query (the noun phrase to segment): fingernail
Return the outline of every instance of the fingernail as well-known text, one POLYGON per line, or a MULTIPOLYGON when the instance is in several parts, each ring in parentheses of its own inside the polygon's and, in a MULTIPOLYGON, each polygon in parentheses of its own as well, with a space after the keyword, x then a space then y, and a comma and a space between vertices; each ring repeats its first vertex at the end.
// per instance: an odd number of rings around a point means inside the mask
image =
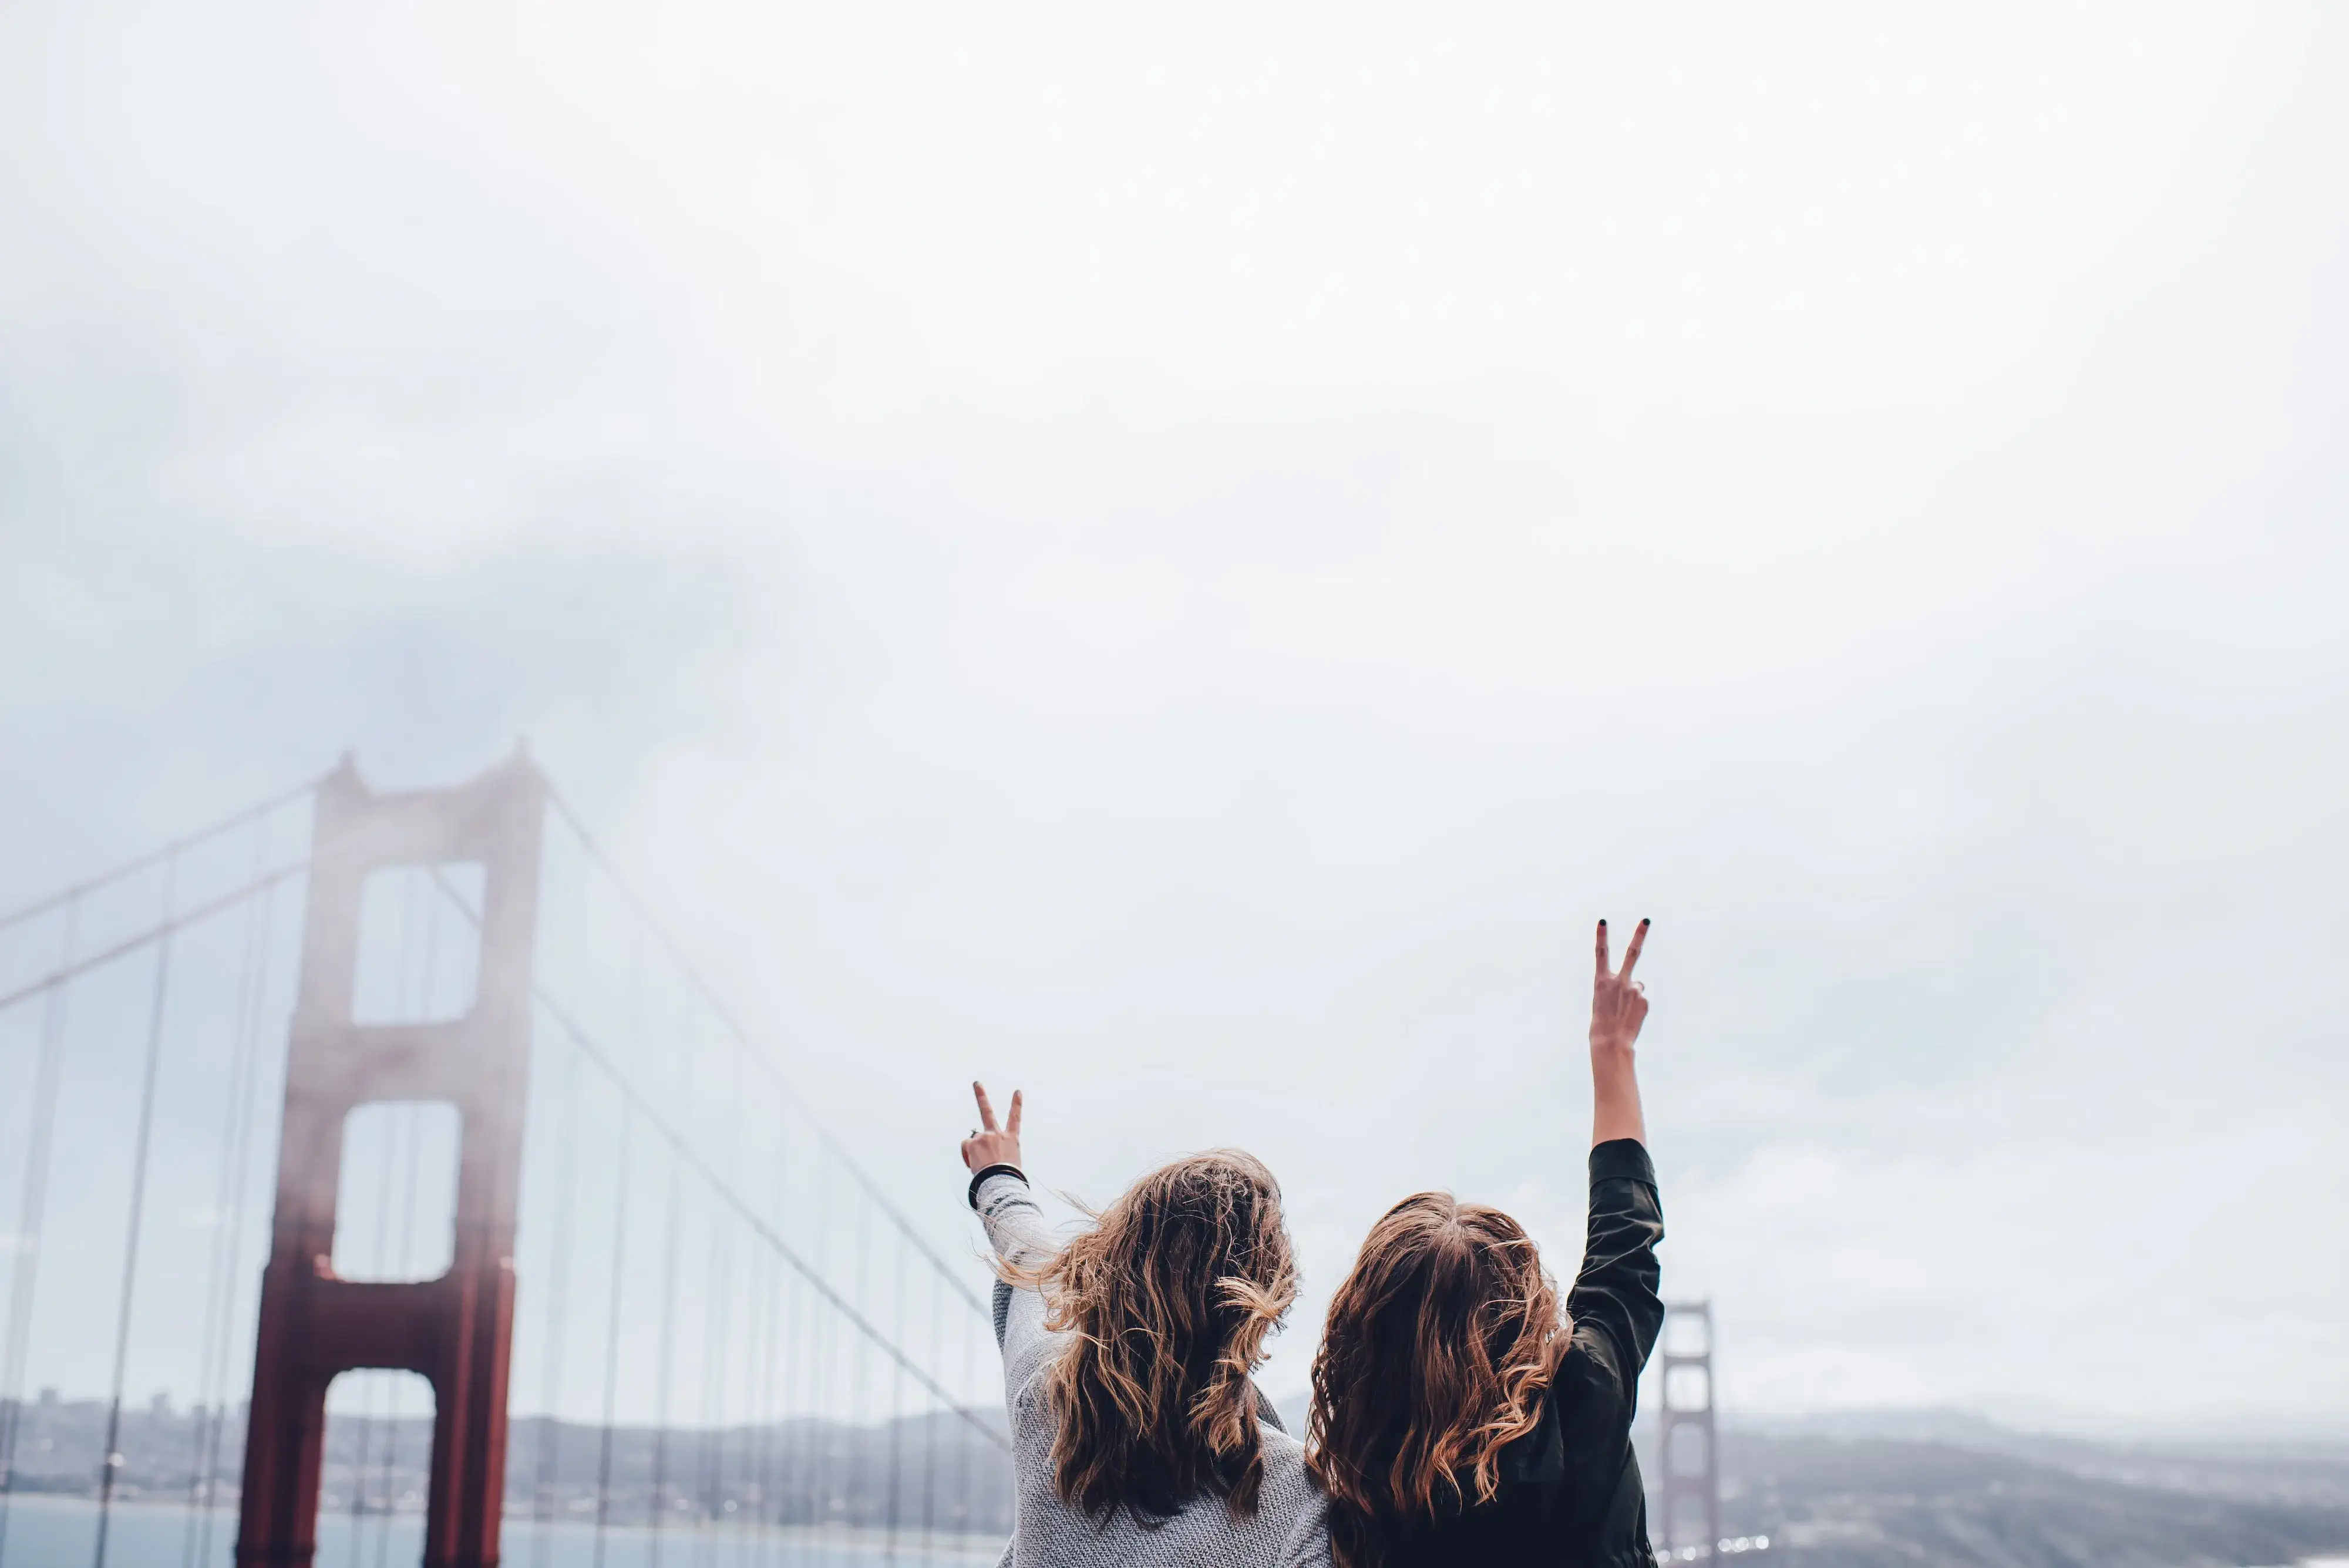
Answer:
POLYGON ((1599 925, 1602 929, 1606 927, 1608 923, 1606 919, 1602 919, 1599 921, 1599 925))
POLYGON ((1647 918, 1642 918, 1640 923, 1643 928, 1648 926, 1652 922, 1647 918))

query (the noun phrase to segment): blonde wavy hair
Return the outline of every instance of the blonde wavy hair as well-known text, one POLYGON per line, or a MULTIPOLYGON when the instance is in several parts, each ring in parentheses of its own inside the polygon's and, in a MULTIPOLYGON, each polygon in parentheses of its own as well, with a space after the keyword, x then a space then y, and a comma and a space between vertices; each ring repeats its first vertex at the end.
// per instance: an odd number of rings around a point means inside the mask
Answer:
POLYGON ((1277 1183, 1262 1163, 1242 1151, 1218 1150, 1181 1158, 1141 1179, 1055 1255, 1031 1263, 998 1265, 1008 1281, 1042 1293, 1048 1327, 1070 1337, 1045 1373, 1044 1396, 1058 1422, 1053 1452, 1057 1491, 1069 1505, 1104 1523, 1123 1507, 1143 1524, 1164 1520, 1202 1493, 1220 1497, 1237 1519, 1255 1513, 1263 1475, 1256 1389, 1249 1377, 1297 1294, 1297 1275, 1277 1183))
POLYGON ((1537 1426, 1543 1396, 1568 1341, 1557 1288, 1523 1228, 1499 1209, 1457 1202, 1448 1192, 1425 1192, 1403 1199, 1381 1219, 1365 1240, 1354 1268, 1334 1296, 1312 1373, 1313 1400, 1308 1432, 1308 1468, 1329 1497, 1331 1545, 1338 1568, 1380 1568, 1388 1532, 1429 1526, 1497 1496, 1502 1449, 1537 1426))

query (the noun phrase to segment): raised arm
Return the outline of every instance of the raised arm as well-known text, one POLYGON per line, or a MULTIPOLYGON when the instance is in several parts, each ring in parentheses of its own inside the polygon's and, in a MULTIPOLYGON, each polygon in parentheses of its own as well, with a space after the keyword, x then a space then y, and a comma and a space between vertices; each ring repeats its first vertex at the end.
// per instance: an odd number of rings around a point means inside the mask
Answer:
POLYGON ((1607 924, 1599 922, 1589 1038, 1594 1085, 1594 1125, 1588 1232, 1583 1263, 1567 1303, 1576 1342, 1603 1376, 1626 1429, 1636 1405, 1638 1377, 1653 1348, 1663 1315, 1656 1248, 1663 1234, 1654 1169, 1644 1146, 1644 1128, 1635 1068, 1635 1044, 1649 1007, 1643 990, 1632 977, 1650 925, 1642 919, 1630 943, 1619 972, 1609 969, 1607 924))
POLYGON ((971 1174, 968 1199, 984 1220, 990 1243, 1001 1260, 1017 1264, 1050 1251, 1052 1242, 1040 1210, 1029 1194, 1019 1141, 1024 1096, 1015 1090, 1005 1122, 999 1127, 991 1102, 982 1085, 975 1082, 972 1086, 981 1124, 961 1145, 961 1157, 971 1174))
MULTIPOLYGON (((968 1199, 982 1221, 990 1244, 1001 1262, 1014 1266, 1037 1265, 1047 1260, 1054 1243, 1041 1210, 1031 1195, 1021 1162, 1019 1135, 1023 1096, 1015 1091, 1005 1124, 999 1127, 992 1105, 982 1085, 972 1085, 981 1125, 961 1145, 961 1156, 971 1175, 968 1199)), ((1034 1288, 1015 1290, 1009 1280, 999 1275, 992 1286, 991 1314, 995 1334, 1005 1363, 1007 1410, 1016 1427, 1032 1414, 1026 1393, 1044 1358, 1050 1339, 1041 1298, 1034 1288)))
POLYGON ((1649 1008, 1643 986, 1632 978, 1651 923, 1642 918, 1627 949, 1619 972, 1610 969, 1608 922, 1599 920, 1596 935, 1596 969, 1589 1030, 1594 1108, 1593 1148, 1621 1138, 1645 1143, 1645 1132, 1636 1071, 1635 1044, 1649 1008))

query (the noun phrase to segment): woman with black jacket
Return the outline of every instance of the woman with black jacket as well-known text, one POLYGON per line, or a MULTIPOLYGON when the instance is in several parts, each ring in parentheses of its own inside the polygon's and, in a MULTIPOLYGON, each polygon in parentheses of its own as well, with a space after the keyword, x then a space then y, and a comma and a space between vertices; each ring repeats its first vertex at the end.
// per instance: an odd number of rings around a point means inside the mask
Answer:
POLYGON ((1404 1199, 1378 1221, 1334 1300, 1314 1369, 1308 1466, 1327 1495, 1330 1552, 1338 1568, 1431 1568, 1439 1564, 1562 1564, 1651 1568, 1643 1490, 1630 1437, 1638 1383, 1663 1320, 1654 1247, 1663 1235, 1654 1173, 1646 1147, 1633 1054, 1648 1002, 1633 973, 1650 926, 1641 920, 1618 972, 1610 967, 1606 922, 1599 924, 1590 1041, 1595 1106, 1588 1236, 1582 1268, 1564 1304, 1525 1231, 1503 1211, 1431 1191, 1404 1199))

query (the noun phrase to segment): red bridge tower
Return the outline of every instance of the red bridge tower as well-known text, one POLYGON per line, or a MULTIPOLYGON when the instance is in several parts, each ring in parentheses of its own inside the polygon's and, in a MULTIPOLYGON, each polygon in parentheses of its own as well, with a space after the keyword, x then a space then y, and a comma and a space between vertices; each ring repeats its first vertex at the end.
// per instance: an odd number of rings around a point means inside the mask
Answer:
POLYGON ((512 1257, 532 1019, 533 965, 545 785, 538 770, 523 755, 466 785, 445 791, 379 794, 365 786, 349 759, 318 789, 299 990, 292 1023, 272 1251, 264 1278, 236 1554, 239 1568, 308 1568, 315 1552, 327 1386, 340 1372, 368 1367, 416 1372, 431 1383, 436 1406, 423 1559, 426 1568, 492 1568, 499 1562, 515 1281, 512 1257), (453 1104, 461 1119, 452 1262, 441 1278, 414 1282, 360 1282, 336 1278, 332 1268, 345 1117, 357 1106, 388 1100, 453 1104), (472 861, 482 868, 478 984, 471 1010, 448 1022, 359 1025, 353 1018, 363 886, 375 870, 472 861))

